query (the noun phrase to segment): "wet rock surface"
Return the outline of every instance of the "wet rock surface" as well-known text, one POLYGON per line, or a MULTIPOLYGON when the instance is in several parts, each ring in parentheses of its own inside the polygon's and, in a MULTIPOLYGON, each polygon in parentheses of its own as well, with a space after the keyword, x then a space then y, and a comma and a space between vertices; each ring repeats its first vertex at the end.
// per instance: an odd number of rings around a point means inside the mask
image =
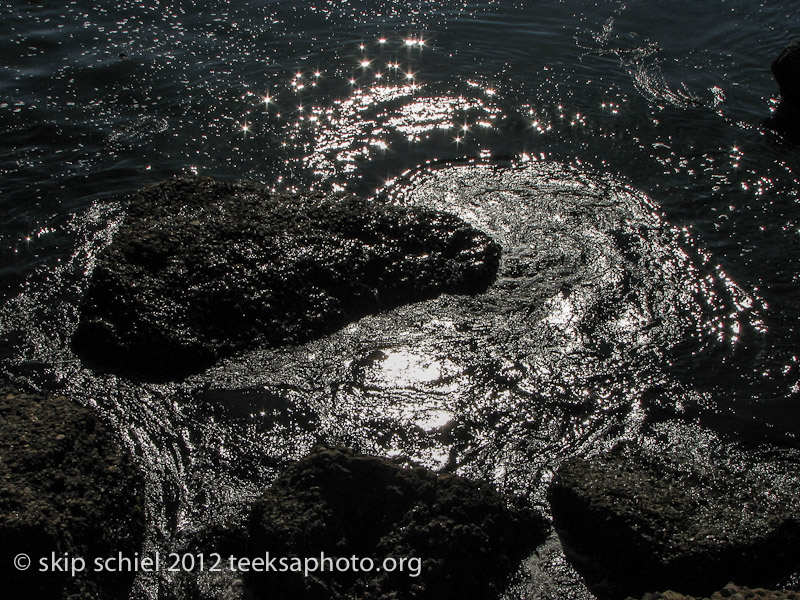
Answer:
POLYGON ((542 541, 548 528, 543 517, 527 509, 510 507, 494 489, 456 476, 438 475, 422 467, 404 468, 390 461, 337 448, 317 447, 312 453, 286 470, 255 505, 250 520, 250 555, 263 557, 268 550, 271 556, 319 557, 322 551, 326 556, 372 558, 379 567, 384 557, 420 559, 416 578, 408 565, 404 571, 340 572, 320 574, 306 578, 297 573, 253 574, 245 583, 257 598, 340 599, 357 597, 378 599, 403 598, 453 599, 470 597, 487 599, 497 597, 522 560, 542 541))
MULTIPOLYGON (((185 381, 154 384, 91 369, 68 347, 78 316, 75 301, 126 210, 120 202, 98 202, 80 234, 85 243, 53 277, 43 277, 0 311, 0 328, 16 354, 2 364, 15 379, 41 386, 40 372, 64 395, 92 406, 105 422, 115 423, 126 447, 136 447, 148 482, 147 507, 153 540, 166 539, 163 551, 183 550, 183 541, 209 525, 240 517, 287 465, 308 453, 320 439, 374 456, 403 456, 436 472, 456 472, 473 480, 488 481, 509 495, 521 495, 541 507, 556 461, 603 447, 618 436, 637 441, 653 415, 703 404, 705 412, 725 410, 730 398, 713 399, 677 382, 663 361, 687 380, 701 379, 705 369, 721 369, 716 357, 727 355, 729 335, 754 335, 758 302, 702 257, 701 248, 666 222, 650 198, 608 176, 553 163, 531 162, 512 165, 437 165, 395 181, 387 190, 387 202, 454 213, 503 245, 497 282, 476 296, 448 294, 369 315, 333 333, 303 344, 242 352, 185 381), (175 514, 180 515, 180 538, 175 540, 175 514)), ((540 545, 528 564, 536 582, 517 596, 542 600, 586 600, 592 597, 552 536, 553 554, 540 545)), ((684 427, 669 419, 654 443, 659 447, 676 444, 697 450, 699 462, 722 443, 697 424, 684 427)), ((774 455, 762 460, 758 476, 800 489, 794 455, 778 470, 774 455)), ((203 598, 235 597, 238 583, 225 572, 196 585, 203 598)), ((140 596, 168 599, 177 581, 141 575, 134 584, 140 596)), ((223 542, 211 541, 202 551, 229 553, 223 542)), ((747 353, 731 364, 737 369, 751 359, 747 353)), ((238 557, 245 552, 241 542, 230 551, 238 557)), ((649 584, 643 591, 666 589, 649 584)))
POLYGON ((494 242, 456 217, 430 210, 400 208, 353 198, 306 197, 273 194, 264 186, 215 182, 207 177, 166 181, 136 193, 114 242, 100 254, 82 305, 80 322, 72 342, 77 352, 92 365, 133 371, 145 378, 175 378, 208 367, 219 358, 254 347, 295 344, 327 334, 367 314, 445 293, 473 293, 484 290, 494 278, 501 250, 494 242))
POLYGON ((568 557, 587 580, 593 592, 602 598, 637 596, 654 589, 679 589, 689 594, 708 595, 734 578, 748 585, 770 585, 778 577, 791 573, 800 563, 800 517, 795 501, 775 488, 769 489, 756 478, 734 477, 721 465, 699 470, 668 457, 620 446, 610 453, 589 459, 574 458, 565 462, 554 477, 548 492, 555 524, 568 557))
POLYGON ((772 72, 779 86, 781 98, 781 103, 767 122, 769 127, 786 135, 793 140, 800 139, 800 41, 795 41, 787 46, 775 59, 772 64, 772 72))
MULTIPOLYGON (((752 589, 744 586, 740 586, 730 583, 722 589, 715 592, 708 598, 697 598, 693 596, 687 596, 677 592, 672 591, 668 591, 656 593, 646 593, 640 600, 753 600, 800 600, 800 593, 789 590, 771 590, 760 588, 752 589)), ((633 600, 631 597, 626 600, 633 600)))
POLYGON ((140 550, 144 535, 143 482, 126 455, 117 448, 111 436, 89 410, 78 406, 63 397, 24 393, 8 388, 0 388, 0 543, 0 576, 3 597, 83 600, 93 598, 126 598, 129 592, 134 573, 92 573, 94 557, 117 557, 119 553, 131 557, 140 550), (54 552, 57 558, 85 558, 86 570, 73 578, 65 573, 40 573, 40 559, 51 557, 54 552), (21 552, 31 557, 32 565, 25 571, 14 570, 12 561, 21 552))

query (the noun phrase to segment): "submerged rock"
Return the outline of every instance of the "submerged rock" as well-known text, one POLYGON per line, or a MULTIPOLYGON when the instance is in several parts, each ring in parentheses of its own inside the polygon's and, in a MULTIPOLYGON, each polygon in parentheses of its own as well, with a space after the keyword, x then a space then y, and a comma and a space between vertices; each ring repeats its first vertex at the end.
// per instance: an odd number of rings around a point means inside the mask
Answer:
POLYGON ((72 342, 77 352, 94 365, 136 371, 145 378, 171 378, 202 370, 221 357, 254 347, 294 344, 327 334, 366 314, 445 293, 477 293, 492 282, 499 262, 499 247, 489 238, 454 216, 430 210, 401 208, 354 198, 307 197, 276 194, 259 185, 222 183, 206 178, 178 179, 151 186, 137 193, 112 244, 99 257, 81 308, 81 320, 72 342))
MULTIPOLYGON (((760 588, 753 589, 730 583, 722 589, 711 594, 710 598, 697 598, 693 596, 687 596, 673 591, 669 591, 657 593, 647 593, 642 596, 641 600, 800 600, 800 592, 785 590, 771 590, 760 588)), ((633 600, 635 599, 629 598, 625 600, 633 600)))
POLYGON ((466 598, 495 599, 523 560, 543 541, 548 528, 543 517, 527 509, 508 507, 506 499, 491 488, 456 476, 436 474, 422 467, 404 468, 388 460, 361 455, 342 449, 319 447, 308 456, 287 469, 255 505, 250 519, 250 556, 263 558, 268 551, 271 557, 320 558, 321 554, 334 559, 356 557, 357 571, 313 573, 307 578, 296 572, 251 573, 246 582, 256 597, 334 600, 369 598, 376 600, 404 599, 459 600, 466 598), (378 569, 386 556, 395 558, 397 570, 378 569), (372 559, 376 568, 367 573, 360 559, 372 559), (399 560, 407 560, 403 570, 399 560))
POLYGON ((746 480, 734 477, 722 467, 701 472, 666 457, 655 457, 627 447, 608 454, 588 459, 573 458, 565 462, 554 477, 548 492, 556 528, 568 557, 584 576, 593 592, 601 597, 618 598, 626 595, 639 596, 652 589, 678 589, 691 594, 707 595, 734 578, 743 583, 760 585, 773 583, 773 578, 790 573, 800 564, 800 516, 795 501, 767 488, 756 477, 746 480))
POLYGON ((89 410, 76 405, 65 398, 23 393, 7 388, 0 388, 0 550, 0 576, 3 597, 19 599, 65 599, 124 598, 128 596, 135 573, 94 573, 94 558, 131 557, 140 550, 144 535, 143 481, 126 455, 116 447, 110 435, 89 410), (41 573, 40 559, 50 559, 53 555, 77 569, 81 564, 69 560, 85 560, 85 568, 74 577, 69 573, 41 573), (27 570, 15 570, 12 560, 20 553, 26 554, 32 562, 27 570))
POLYGON ((774 114, 767 120, 767 125, 771 128, 785 134, 794 140, 800 138, 800 41, 795 41, 785 48, 772 63, 772 72, 779 86, 781 97, 781 102, 774 114))

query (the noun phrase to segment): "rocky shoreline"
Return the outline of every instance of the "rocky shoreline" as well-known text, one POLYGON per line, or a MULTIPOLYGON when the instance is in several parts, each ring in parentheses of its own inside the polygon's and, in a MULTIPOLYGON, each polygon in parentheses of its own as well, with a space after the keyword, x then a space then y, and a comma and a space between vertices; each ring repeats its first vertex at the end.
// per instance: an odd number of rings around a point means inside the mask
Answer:
MULTIPOLYGON (((500 259, 500 247, 488 236, 445 212, 380 205, 343 197, 277 195, 262 186, 222 183, 199 177, 165 182, 138 192, 113 243, 99 256, 83 302, 72 346, 89 366, 147 380, 176 380, 206 368, 222 358, 258 347, 293 345, 327 334, 373 312, 446 293, 475 294, 492 284, 500 259)), ((182 600, 221 600, 281 597, 311 600, 496 598, 551 531, 547 518, 518 499, 500 495, 491 485, 338 447, 320 446, 287 468, 254 501, 244 521, 228 529, 206 531, 189 545, 193 549, 228 552, 255 559, 266 555, 420 559, 418 576, 385 571, 360 574, 349 572, 306 577, 290 572, 233 575, 181 574, 182 600)), ((771 585, 800 568, 800 504, 753 478, 743 480, 720 465, 700 473, 692 465, 626 445, 601 455, 566 459, 556 472, 547 494, 554 524, 566 556, 598 598, 615 600, 626 596, 668 600, 731 597, 795 598, 795 593, 723 585, 732 580, 749 585, 771 585), (694 596, 652 590, 679 589, 694 596)), ((62 397, 24 393, 7 388, 0 393, 0 535, 25 542, 3 547, 0 568, 16 597, 47 597, 80 600, 127 597, 133 574, 117 577, 32 577, 7 568, 18 551, 41 557, 50 550, 90 558, 139 551, 144 534, 142 478, 92 413, 62 397)))
MULTIPOLYGON (((338 557, 419 559, 396 572, 335 571, 306 577, 296 570, 265 572, 182 573, 177 600, 238 600, 280 597, 316 600, 360 597, 381 600, 479 597, 485 599, 499 598, 512 575, 524 577, 519 564, 542 544, 551 528, 546 519, 520 499, 500 496, 492 486, 337 447, 320 446, 285 470, 253 504, 244 522, 199 533, 186 549, 190 552, 220 552, 254 560, 264 557, 338 557)), ((800 564, 798 513, 796 503, 750 481, 738 481, 722 468, 700 474, 687 465, 625 445, 589 459, 575 458, 565 461, 551 483, 549 497, 555 525, 567 556, 599 599, 655 600, 800 599, 800 593, 754 586, 773 583, 800 564), (717 583, 734 577, 755 587, 717 583)), ((125 454, 114 448, 107 432, 88 411, 61 397, 24 393, 5 387, 0 395, 0 476, 0 532, 5 540, 19 540, 2 548, 0 572, 15 597, 81 600, 127 597, 133 574, 101 578, 93 574, 43 576, 7 569, 15 553, 44 556, 49 552, 80 557, 131 555, 140 550, 144 531, 141 478, 125 454)))

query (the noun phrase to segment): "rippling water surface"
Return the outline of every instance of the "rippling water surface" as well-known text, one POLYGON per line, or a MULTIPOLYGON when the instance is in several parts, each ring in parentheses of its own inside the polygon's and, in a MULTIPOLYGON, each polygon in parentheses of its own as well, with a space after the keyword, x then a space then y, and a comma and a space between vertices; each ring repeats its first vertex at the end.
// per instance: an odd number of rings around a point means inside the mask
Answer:
MULTIPOLYGON (((287 462, 305 454, 318 440, 345 444, 366 452, 404 457, 441 470, 485 478, 544 507, 546 484, 563 458, 598 451, 623 438, 684 455, 699 466, 722 460, 738 472, 782 488, 799 484, 798 270, 800 266, 799 149, 760 127, 778 100, 768 63, 788 42, 800 36, 800 12, 793 1, 468 2, 440 1, 203 2, 74 2, 54 8, 19 2, 0 4, 0 208, 4 216, 0 232, 0 357, 5 375, 20 384, 58 390, 93 408, 113 427, 147 473, 151 548, 173 548, 201 525, 239 514, 287 462), (85 369, 68 348, 79 298, 96 255, 109 241, 124 214, 124 194, 174 174, 258 181, 278 189, 348 190, 380 201, 427 205, 457 214, 496 238, 505 252, 497 283, 476 297, 446 296, 365 318, 333 335, 295 348, 253 351, 177 384, 142 384, 85 369)), ((530 559, 509 598, 591 598, 552 541, 530 559)), ((133 593, 137 599, 162 597, 176 583, 141 577, 133 593)))

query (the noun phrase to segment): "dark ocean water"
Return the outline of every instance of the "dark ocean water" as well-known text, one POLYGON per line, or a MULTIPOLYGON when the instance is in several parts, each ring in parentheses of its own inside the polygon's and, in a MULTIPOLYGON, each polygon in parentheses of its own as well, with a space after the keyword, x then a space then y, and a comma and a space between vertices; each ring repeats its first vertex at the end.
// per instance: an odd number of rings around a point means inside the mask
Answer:
MULTIPOLYGON (((151 549, 171 547, 202 525, 239 513, 280 468, 321 440, 419 461, 432 467, 484 478, 540 504, 551 473, 566 456, 596 452, 623 438, 684 454, 699 465, 719 460, 781 488, 799 486, 800 149, 760 126, 778 102, 769 62, 800 33, 800 8, 795 1, 459 2, 321 0, 317 2, 74 2, 58 4, 0 3, 0 355, 5 375, 20 384, 59 390, 96 409, 148 472, 151 549), (144 384, 84 369, 67 345, 77 319, 75 307, 93 260, 124 214, 123 194, 175 175, 258 181, 279 189, 347 190, 380 200, 429 204, 457 213, 501 239, 506 258, 499 282, 478 299, 442 298, 367 318, 334 335, 298 348, 252 352, 179 384, 144 384)), ((512 598, 590 597, 553 542, 534 558, 512 598)), ((156 598, 175 583, 141 578, 133 596, 156 598)))

